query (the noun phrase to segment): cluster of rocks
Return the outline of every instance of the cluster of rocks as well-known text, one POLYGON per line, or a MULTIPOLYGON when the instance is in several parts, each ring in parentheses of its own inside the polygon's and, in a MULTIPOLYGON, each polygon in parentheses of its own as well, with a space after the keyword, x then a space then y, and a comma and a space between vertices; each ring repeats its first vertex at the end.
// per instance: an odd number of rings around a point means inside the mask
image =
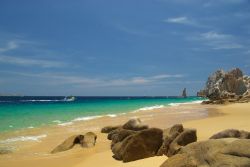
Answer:
POLYGON ((182 148, 178 153, 171 157, 162 164, 161 167, 198 167, 196 166, 213 167, 229 166, 250 167, 250 132, 236 130, 234 129, 230 129, 218 133, 212 136, 209 140, 198 142, 192 143, 182 148))
POLYGON ((102 130, 103 133, 108 133, 107 139, 112 140, 111 145, 111 149, 113 153, 113 157, 124 162, 128 162, 155 156, 167 155, 168 159, 160 167, 194 167, 201 166, 208 167, 235 166, 250 167, 250 132, 244 131, 243 130, 229 129, 225 130, 211 136, 208 140, 197 142, 196 129, 185 129, 181 124, 177 124, 169 128, 164 130, 156 128, 150 128, 146 125, 143 125, 139 119, 132 119, 123 125, 111 127, 113 126, 104 127, 102 130))
POLYGON ((250 77, 245 75, 246 76, 244 76, 242 71, 238 68, 236 68, 228 72, 222 71, 224 70, 219 70, 214 73, 210 76, 209 77, 206 83, 205 89, 202 90, 197 93, 197 96, 200 96, 209 98, 209 101, 204 101, 205 104, 211 104, 209 103, 216 104, 221 104, 231 102, 249 102, 250 100, 250 77))
POLYGON ((108 133, 108 139, 112 141, 111 145, 111 149, 113 153, 113 157, 118 160, 122 160, 124 162, 128 162, 154 156, 163 155, 171 156, 179 152, 181 148, 188 144, 197 141, 196 130, 192 129, 184 129, 181 124, 174 125, 173 127, 164 130, 156 128, 150 128, 146 125, 143 125, 139 119, 131 119, 126 123, 122 126, 110 127, 104 127, 102 130, 103 133, 108 133))
POLYGON ((74 135, 68 138, 62 143, 52 150, 51 153, 56 153, 64 151, 71 149, 77 144, 85 148, 89 148, 95 146, 96 141, 97 137, 97 135, 96 134, 92 132, 89 132, 83 135, 74 135))

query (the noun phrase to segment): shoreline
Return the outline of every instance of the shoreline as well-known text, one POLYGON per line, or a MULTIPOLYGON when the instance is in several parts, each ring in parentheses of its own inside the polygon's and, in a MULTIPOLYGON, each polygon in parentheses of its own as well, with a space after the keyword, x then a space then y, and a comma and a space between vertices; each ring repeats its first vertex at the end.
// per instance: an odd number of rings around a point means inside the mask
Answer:
MULTIPOLYGON (((79 121, 85 121, 94 119, 102 117, 114 117, 129 113, 145 111, 149 110, 158 109, 170 106, 177 106, 181 104, 193 104, 201 102, 202 98, 191 97, 186 99, 182 98, 172 100, 167 98, 153 98, 137 99, 119 99, 112 100, 111 106, 110 103, 110 99, 106 98, 106 99, 100 101, 93 99, 86 101, 86 99, 79 99, 79 103, 58 103, 53 104, 45 102, 39 103, 19 103, 22 105, 18 105, 11 108, 9 104, 0 105, 0 109, 5 116, 6 116, 2 118, 4 123, 0 127, 0 135, 10 132, 21 131, 28 129, 48 127, 58 126, 56 125, 64 126, 72 124, 79 121), (27 116, 14 117, 15 113, 19 110, 27 114, 27 116), (38 113, 39 119, 36 113, 38 113), (5 112, 5 110, 8 111, 10 112, 5 112), (86 103, 88 105, 83 105, 86 103), (35 121, 31 121, 34 119, 35 121)), ((12 102, 15 104, 15 101, 12 102)))
POLYGON ((30 142, 25 146, 20 147, 17 151, 11 154, 1 155, 0 158, 0 165, 4 167, 13 167, 17 166, 21 167, 34 166, 41 167, 43 166, 54 167, 58 166, 63 167, 74 166, 72 167, 91 166, 112 166, 123 167, 147 166, 149 167, 158 166, 166 160, 166 156, 153 157, 128 163, 123 163, 112 158, 112 153, 110 149, 110 141, 106 139, 106 134, 100 133, 100 128, 109 125, 118 125, 126 122, 129 118, 136 117, 140 118, 143 122, 151 127, 155 127, 163 129, 177 123, 182 123, 185 128, 193 128, 197 129, 198 141, 207 139, 212 135, 222 130, 232 128, 250 131, 250 125, 249 121, 250 115, 247 111, 250 105, 249 102, 245 104, 211 105, 204 105, 198 104, 174 106, 148 111, 142 111, 111 118, 107 117, 100 118, 93 120, 78 122, 76 124, 62 127, 39 129, 39 133, 46 133, 49 135, 45 138, 41 138, 41 142, 30 142), (83 149, 79 147, 74 147, 74 149, 56 154, 50 154, 49 152, 55 147, 68 137, 74 134, 86 133, 88 131, 93 131, 98 135, 96 147, 88 149, 83 149), (96 161, 96 159, 100 159, 101 158, 103 162, 96 161), (177 110, 181 112, 176 112, 177 110))
MULTIPOLYGON (((67 121, 55 120, 51 122, 55 123, 57 124, 50 124, 44 125, 37 127, 32 127, 34 126, 19 129, 6 131, 0 132, 0 133, 0 144, 3 138, 2 136, 11 136, 12 134, 16 134, 20 133, 21 134, 25 134, 25 132, 32 131, 38 131, 36 130, 51 128, 68 126, 76 124, 81 123, 84 121, 93 121, 97 119, 106 118, 114 118, 129 115, 138 113, 153 112, 153 111, 166 110, 170 107, 176 107, 184 105, 191 105, 200 104, 201 100, 195 100, 191 102, 185 102, 181 103, 175 102, 177 103, 170 103, 165 105, 161 105, 145 106, 138 109, 126 112, 111 113, 102 115, 85 116, 77 117, 71 120, 67 121)), ((17 137, 19 136, 14 136, 17 137)))
MULTIPOLYGON (((73 124, 65 126, 51 126, 39 128, 28 129, 21 131, 13 133, 8 133, 0 137, 0 140, 9 138, 13 138, 13 134, 16 135, 14 138, 20 136, 38 136, 42 137, 36 140, 31 140, 24 142, 21 141, 11 142, 7 144, 5 142, 5 147, 16 147, 13 153, 0 156, 0 162, 1 166, 20 166, 20 163, 23 163, 29 166, 35 161, 39 161, 45 159, 49 163, 45 166, 52 166, 52 164, 56 163, 60 164, 61 159, 66 157, 71 164, 67 165, 75 165, 78 163, 78 159, 73 158, 70 156, 79 156, 90 157, 95 154, 106 153, 112 158, 112 154, 110 150, 110 141, 106 139, 106 134, 100 133, 101 128, 105 126, 112 125, 118 125, 124 123, 131 118, 137 117, 141 119, 143 123, 147 124, 151 127, 155 127, 164 129, 174 124, 178 123, 182 123, 184 121, 195 120, 204 118, 208 117, 211 110, 212 106, 206 106, 198 104, 181 104, 177 106, 170 106, 148 110, 144 110, 137 112, 131 112, 115 117, 102 117, 95 119, 83 121, 78 121, 73 124), (82 150, 82 148, 75 148, 71 150, 54 155, 50 155, 50 151, 68 137, 72 135, 79 134, 83 134, 89 131, 92 131, 98 135, 97 143, 98 142, 95 148, 87 149, 82 150), (47 135, 43 138, 42 135, 47 135)), ((80 162, 84 159, 79 159, 80 162)), ((1 148, 3 144, 0 143, 1 148)), ((120 164, 122 162, 116 162, 120 164)))

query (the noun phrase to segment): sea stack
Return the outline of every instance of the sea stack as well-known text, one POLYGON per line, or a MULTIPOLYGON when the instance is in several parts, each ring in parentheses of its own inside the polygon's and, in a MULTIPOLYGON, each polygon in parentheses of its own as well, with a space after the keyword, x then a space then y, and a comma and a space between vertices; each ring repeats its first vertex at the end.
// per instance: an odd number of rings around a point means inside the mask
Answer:
POLYGON ((184 88, 182 92, 182 97, 185 98, 187 97, 186 88, 184 88))

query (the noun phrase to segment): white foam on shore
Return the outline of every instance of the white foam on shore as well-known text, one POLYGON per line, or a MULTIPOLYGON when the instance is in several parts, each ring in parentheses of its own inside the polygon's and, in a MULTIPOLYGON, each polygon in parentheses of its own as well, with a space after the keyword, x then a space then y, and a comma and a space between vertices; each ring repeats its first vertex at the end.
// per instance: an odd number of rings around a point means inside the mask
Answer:
POLYGON ((170 103, 167 105, 172 106, 179 106, 185 104, 199 104, 203 102, 203 100, 197 100, 195 101, 190 102, 176 103, 170 103))
POLYGON ((105 116, 107 116, 113 118, 113 117, 117 117, 117 115, 115 114, 109 114, 105 116))
POLYGON ((20 142, 29 141, 33 141, 40 142, 40 139, 43 138, 47 137, 47 135, 45 134, 41 134, 43 135, 33 136, 21 136, 13 138, 10 138, 5 140, 1 140, 0 143, 1 144, 9 143, 13 142, 17 142, 22 141, 20 142))
POLYGON ((164 108, 166 106, 162 105, 154 105, 156 106, 152 106, 140 108, 137 110, 135 111, 144 111, 156 109, 164 108))
POLYGON ((60 123, 57 125, 61 126, 65 126, 72 125, 74 123, 72 122, 67 122, 63 123, 60 123))
POLYGON ((103 117, 104 116, 88 116, 86 117, 80 117, 73 120, 74 122, 77 121, 83 121, 95 119, 103 117))
POLYGON ((52 122, 60 124, 62 121, 58 120, 53 120, 52 122))

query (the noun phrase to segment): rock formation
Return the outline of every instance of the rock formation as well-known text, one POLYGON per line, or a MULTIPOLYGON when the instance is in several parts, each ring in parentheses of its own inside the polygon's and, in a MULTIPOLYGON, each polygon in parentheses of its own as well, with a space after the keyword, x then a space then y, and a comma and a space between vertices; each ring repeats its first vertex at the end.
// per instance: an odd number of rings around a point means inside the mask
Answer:
POLYGON ((162 143, 162 131, 161 129, 153 128, 149 128, 130 135, 128 136, 120 142, 118 142, 112 147, 112 151, 114 154, 114 158, 118 160, 122 160, 124 162, 128 162, 153 156, 155 156, 162 143))
POLYGON ((97 137, 95 133, 91 132, 89 132, 84 135, 74 135, 68 138, 62 143, 56 147, 56 148, 51 151, 51 153, 56 153, 68 150, 73 148, 76 144, 80 144, 81 146, 86 148, 91 147, 93 147, 95 145, 97 137))
POLYGON ((250 77, 248 76, 244 76, 242 71, 238 68, 236 68, 228 72, 224 72, 223 70, 219 70, 214 73, 210 76, 209 77, 206 83, 205 89, 197 93, 198 96, 208 97, 210 101, 206 101, 203 103, 212 103, 219 104, 229 102, 249 102, 250 100, 250 77))
POLYGON ((213 167, 229 166, 250 167, 250 139, 235 139, 229 138, 231 139, 213 139, 205 141, 198 142, 192 143, 182 148, 179 153, 171 157, 162 164, 161 167, 198 167, 196 166, 213 167))
MULTIPOLYGON (((122 160, 124 162, 128 162, 149 157, 166 154, 164 155, 171 156, 177 153, 184 146, 188 144, 197 140, 196 130, 190 129, 184 129, 182 125, 180 124, 175 125, 169 129, 163 130, 156 128, 149 128, 145 125, 142 125, 139 119, 130 120, 122 126, 115 126, 118 127, 109 132, 107 138, 112 141, 111 144, 111 149, 114 154, 113 157, 118 160, 122 160)), ((111 129, 106 127, 101 130, 104 131, 103 129, 111 129)))
POLYGON ((227 138, 233 138, 246 139, 250 139, 250 132, 249 132, 242 130, 232 129, 228 129, 217 133, 210 137, 210 139, 214 139, 227 138))
POLYGON ((186 88, 184 88, 182 93, 182 97, 186 98, 187 97, 186 88))

